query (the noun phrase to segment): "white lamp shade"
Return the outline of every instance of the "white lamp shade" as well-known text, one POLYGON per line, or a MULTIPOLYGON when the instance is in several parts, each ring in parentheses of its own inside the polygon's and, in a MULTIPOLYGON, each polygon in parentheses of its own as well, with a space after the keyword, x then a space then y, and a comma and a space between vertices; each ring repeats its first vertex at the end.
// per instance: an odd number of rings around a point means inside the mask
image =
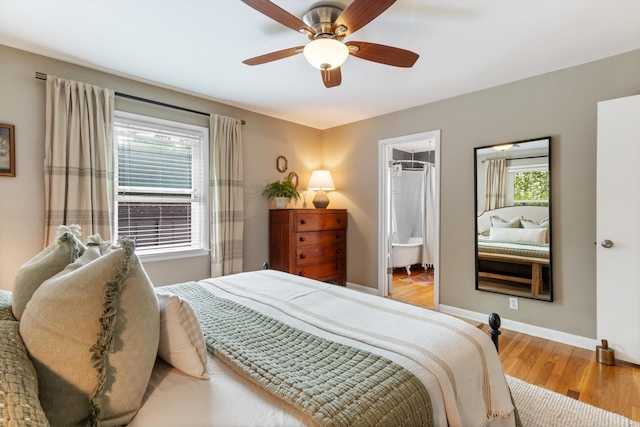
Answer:
POLYGON ((315 67, 322 70, 330 70, 341 66, 346 60, 349 55, 349 48, 343 43, 333 39, 315 39, 308 43, 304 48, 303 52, 305 57, 310 64, 315 67))
POLYGON ((330 172, 327 170, 317 170, 312 172, 308 185, 307 189, 312 191, 316 191, 325 190, 323 191, 331 190, 335 190, 335 186, 332 179, 330 172))

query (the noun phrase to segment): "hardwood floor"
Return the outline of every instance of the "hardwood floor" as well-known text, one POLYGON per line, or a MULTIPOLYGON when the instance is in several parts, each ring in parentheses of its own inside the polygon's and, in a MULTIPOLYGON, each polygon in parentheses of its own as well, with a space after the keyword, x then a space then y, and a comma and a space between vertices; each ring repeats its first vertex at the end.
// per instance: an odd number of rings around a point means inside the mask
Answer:
MULTIPOLYGON (((401 281, 409 277, 404 268, 394 270, 391 291, 389 294, 389 298, 394 300, 432 309, 434 308, 434 285, 427 286, 401 281)), ((411 276, 415 276, 424 273, 424 269, 420 267, 413 267, 411 270, 411 276)))
MULTIPOLYGON (((507 330, 502 330, 499 355, 502 361, 505 373, 527 382, 573 398, 586 403, 624 416, 636 421, 640 421, 640 366, 617 361, 615 366, 602 365, 596 361, 595 351, 588 350, 507 330)), ((488 326, 484 325, 483 330, 488 331, 488 326)))
MULTIPOLYGON (((595 350, 588 350, 507 330, 501 329, 499 354, 506 374, 530 383, 640 422, 640 366, 617 361, 615 366, 602 365, 596 361, 595 350)), ((404 270, 396 269, 394 274, 390 298, 398 301, 433 309, 433 286, 424 286, 400 281, 408 276, 404 270)), ((412 269, 412 276, 423 273, 422 269, 412 269)), ((488 325, 483 325, 482 330, 488 331, 488 325)))

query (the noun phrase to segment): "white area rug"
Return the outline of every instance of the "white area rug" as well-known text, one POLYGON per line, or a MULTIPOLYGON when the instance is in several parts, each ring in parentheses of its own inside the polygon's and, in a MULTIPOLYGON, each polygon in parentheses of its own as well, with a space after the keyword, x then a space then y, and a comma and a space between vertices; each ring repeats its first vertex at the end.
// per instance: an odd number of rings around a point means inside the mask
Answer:
POLYGON ((640 423, 562 395, 525 382, 507 375, 507 380, 520 415, 523 427, 640 427, 640 423))

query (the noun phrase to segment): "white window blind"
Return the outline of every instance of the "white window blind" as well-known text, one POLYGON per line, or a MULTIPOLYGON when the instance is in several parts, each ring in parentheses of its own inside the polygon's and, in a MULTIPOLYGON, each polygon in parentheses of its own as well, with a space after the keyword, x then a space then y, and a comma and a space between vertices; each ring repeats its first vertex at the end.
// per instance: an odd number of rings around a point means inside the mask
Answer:
POLYGON ((206 143, 209 131, 205 128, 141 116, 117 112, 114 118, 114 138, 117 188, 116 205, 117 234, 136 238, 137 253, 162 253, 188 250, 205 249, 206 195, 206 143))

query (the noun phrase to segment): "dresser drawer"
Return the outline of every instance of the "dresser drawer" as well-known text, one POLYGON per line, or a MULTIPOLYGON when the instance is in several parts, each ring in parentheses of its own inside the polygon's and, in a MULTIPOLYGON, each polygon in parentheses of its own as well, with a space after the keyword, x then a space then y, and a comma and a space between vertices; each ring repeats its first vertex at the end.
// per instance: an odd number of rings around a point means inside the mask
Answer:
POLYGON ((320 215, 316 213, 296 213, 295 218, 294 231, 298 232, 319 230, 346 229, 347 223, 346 213, 342 212, 336 212, 334 213, 324 213, 320 215))
POLYGON ((315 279, 321 279, 341 274, 344 269, 343 260, 334 260, 336 261, 304 266, 297 266, 293 274, 304 277, 315 279))
POLYGON ((335 244, 316 246, 308 246, 296 249, 296 266, 305 265, 330 260, 339 259, 343 258, 345 251, 345 245, 340 243, 335 244))
POLYGON ((332 230, 330 231, 321 231, 309 232, 295 233, 294 236, 295 243, 298 248, 303 247, 310 246, 323 245, 335 243, 344 243, 346 240, 346 230, 332 230))
POLYGON ((346 260, 348 215, 346 209, 276 209, 269 212, 269 262, 270 268, 313 279, 346 286, 346 260))

